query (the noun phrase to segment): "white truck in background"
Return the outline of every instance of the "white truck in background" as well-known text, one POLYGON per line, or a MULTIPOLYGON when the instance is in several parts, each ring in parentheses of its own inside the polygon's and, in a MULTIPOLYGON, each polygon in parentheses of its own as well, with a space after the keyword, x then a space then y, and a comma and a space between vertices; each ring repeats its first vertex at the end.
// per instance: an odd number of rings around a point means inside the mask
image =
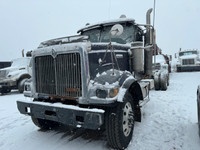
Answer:
POLYGON ((12 63, 10 67, 5 67, 7 68, 0 69, 0 92, 1 94, 8 93, 13 89, 18 89, 21 94, 24 90, 24 84, 27 79, 31 78, 31 75, 30 70, 31 72, 30 66, 31 68, 30 61, 31 57, 21 57, 23 58, 19 58, 12 60, 12 63))
POLYGON ((200 71, 200 61, 199 50, 195 49, 191 50, 192 49, 181 51, 181 48, 179 52, 177 53, 179 54, 175 54, 175 58, 177 58, 176 69, 177 72, 188 71, 200 71))

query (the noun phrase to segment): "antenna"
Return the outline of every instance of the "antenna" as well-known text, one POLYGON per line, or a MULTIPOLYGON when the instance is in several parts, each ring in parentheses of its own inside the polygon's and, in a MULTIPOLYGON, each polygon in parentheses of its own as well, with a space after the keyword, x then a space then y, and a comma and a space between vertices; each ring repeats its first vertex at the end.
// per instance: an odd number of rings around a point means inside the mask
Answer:
POLYGON ((154 9, 153 14, 153 26, 154 28, 155 20, 155 13, 156 7, 155 9, 156 4, 156 0, 154 0, 154 4, 153 11, 154 9))
POLYGON ((111 0, 109 0, 109 18, 110 20, 111 10, 111 0))

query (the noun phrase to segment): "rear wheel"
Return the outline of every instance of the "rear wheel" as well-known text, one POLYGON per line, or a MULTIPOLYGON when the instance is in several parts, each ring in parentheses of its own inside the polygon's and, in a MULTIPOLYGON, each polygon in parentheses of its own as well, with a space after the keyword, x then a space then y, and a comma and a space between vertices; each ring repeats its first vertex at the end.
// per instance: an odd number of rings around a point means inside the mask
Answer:
POLYGON ((160 90, 160 75, 155 75, 154 78, 154 86, 155 90, 160 90))
POLYGON ((168 74, 167 81, 167 86, 169 86, 169 76, 168 74))
POLYGON ((116 107, 112 108, 109 108, 106 113, 105 123, 106 125, 106 131, 108 143, 112 148, 119 149, 123 149, 127 148, 132 138, 133 131, 134 127, 134 119, 135 121, 134 112, 134 106, 132 96, 128 93, 125 94, 123 101, 124 99, 123 103, 119 103, 116 107))
POLYGON ((166 78, 162 80, 161 80, 160 84, 161 88, 161 90, 166 91, 167 89, 167 79, 166 78))
POLYGON ((31 117, 32 120, 35 125, 42 129, 46 129, 47 130, 57 127, 59 124, 56 122, 48 120, 36 118, 35 117, 31 117))
POLYGON ((156 90, 160 90, 160 87, 159 80, 157 81, 158 80, 154 80, 155 91, 156 90))

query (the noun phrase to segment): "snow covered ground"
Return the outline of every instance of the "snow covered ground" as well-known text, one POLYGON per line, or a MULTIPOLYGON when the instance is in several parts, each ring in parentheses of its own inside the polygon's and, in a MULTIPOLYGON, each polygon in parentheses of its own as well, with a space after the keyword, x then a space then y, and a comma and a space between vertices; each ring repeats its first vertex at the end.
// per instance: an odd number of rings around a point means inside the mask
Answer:
MULTIPOLYGON (((200 150, 200 139, 198 136, 197 119, 196 96, 197 85, 200 84, 200 72, 188 72, 186 73, 172 73, 170 76, 170 85, 167 91, 151 91, 150 96, 151 100, 143 109, 143 115, 142 122, 135 124, 133 139, 127 150, 200 150)), ((20 114, 17 109, 16 100, 20 99, 24 99, 23 95, 14 91, 8 95, 0 96, 0 150, 34 150, 38 149, 43 150, 75 150, 79 149, 84 150, 104 150, 109 149, 106 143, 105 134, 99 131, 84 130, 80 129, 76 130, 70 130, 63 126, 58 129, 49 131, 39 130, 31 121, 30 117, 20 114)))

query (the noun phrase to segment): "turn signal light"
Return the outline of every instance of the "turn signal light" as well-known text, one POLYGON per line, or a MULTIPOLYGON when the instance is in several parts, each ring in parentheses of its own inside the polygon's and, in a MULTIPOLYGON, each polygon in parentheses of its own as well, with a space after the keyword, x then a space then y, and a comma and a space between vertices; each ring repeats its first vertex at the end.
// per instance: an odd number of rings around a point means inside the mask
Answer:
POLYGON ((111 89, 109 94, 110 98, 112 98, 116 96, 118 94, 119 90, 117 89, 111 89))

